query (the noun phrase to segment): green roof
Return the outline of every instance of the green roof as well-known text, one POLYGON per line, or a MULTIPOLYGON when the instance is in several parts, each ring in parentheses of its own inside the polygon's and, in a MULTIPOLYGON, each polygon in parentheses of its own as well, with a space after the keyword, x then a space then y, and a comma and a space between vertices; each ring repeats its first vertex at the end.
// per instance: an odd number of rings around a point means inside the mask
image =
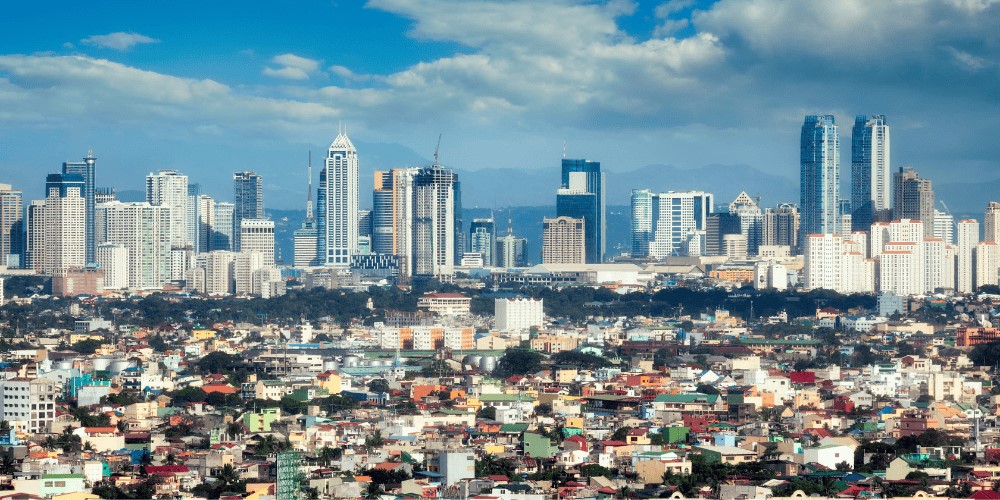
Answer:
POLYGON ((43 474, 41 479, 85 479, 85 476, 82 474, 43 474))
POLYGON ((503 433, 516 434, 524 433, 528 428, 530 424, 503 424, 500 428, 499 432, 503 433))
POLYGON ((693 393, 691 394, 661 394, 654 399, 654 402, 667 403, 692 403, 702 401, 709 403, 715 403, 718 399, 720 395, 713 395, 698 393, 693 393))
POLYGON ((797 340, 775 339, 753 339, 743 337, 745 338, 740 338, 740 343, 745 344, 756 344, 782 346, 810 346, 819 345, 823 342, 820 340, 797 340))

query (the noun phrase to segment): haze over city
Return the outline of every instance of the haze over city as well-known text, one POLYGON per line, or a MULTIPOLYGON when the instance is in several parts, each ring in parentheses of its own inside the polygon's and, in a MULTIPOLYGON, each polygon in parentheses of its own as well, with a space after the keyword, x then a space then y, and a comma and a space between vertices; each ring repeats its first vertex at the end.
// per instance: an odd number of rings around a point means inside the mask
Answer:
MULTIPOLYGON (((797 184, 802 115, 833 114, 846 127, 856 114, 885 114, 893 127, 893 167, 911 165, 939 185, 994 181, 998 176, 996 123, 1000 9, 994 1, 781 2, 776 0, 635 2, 479 2, 376 0, 365 3, 304 2, 286 5, 175 2, 155 5, 59 3, 58 15, 29 3, 10 5, 0 22, 0 133, 4 137, 0 165, 5 181, 40 194, 44 173, 93 149, 100 160, 99 184, 114 178, 118 190, 141 189, 145 173, 166 168, 182 170, 211 194, 229 195, 232 171, 254 169, 264 177, 268 208, 301 208, 304 202, 306 153, 325 151, 342 122, 358 147, 364 188, 371 170, 427 164, 442 133, 441 162, 462 172, 479 170, 484 179, 509 179, 508 183, 484 187, 465 182, 466 206, 549 205, 552 197, 503 195, 517 188, 517 175, 488 175, 487 169, 525 169, 533 176, 546 171, 555 185, 564 144, 570 157, 600 160, 610 176, 656 163, 687 169, 716 165, 773 175, 797 184)), ((795 201, 793 192, 774 194, 770 202, 795 201)), ((609 201, 625 202, 628 190, 609 192, 609 201)), ((705 186, 655 185, 657 190, 705 186)), ((716 191, 739 191, 743 186, 721 186, 716 191)))

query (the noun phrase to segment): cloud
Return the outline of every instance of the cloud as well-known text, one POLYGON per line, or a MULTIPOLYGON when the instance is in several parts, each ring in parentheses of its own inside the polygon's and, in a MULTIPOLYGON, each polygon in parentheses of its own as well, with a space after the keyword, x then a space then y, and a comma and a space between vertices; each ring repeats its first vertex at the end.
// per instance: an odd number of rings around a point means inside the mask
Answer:
POLYGON ((158 43, 159 40, 138 33, 128 32, 116 32, 103 35, 95 35, 82 39, 81 42, 87 45, 92 45, 97 47, 111 49, 121 51, 125 51, 136 45, 154 43, 158 43))
POLYGON ((293 80, 306 80, 316 73, 320 65, 320 61, 299 56, 289 53, 273 57, 271 63, 277 67, 268 66, 264 68, 263 73, 265 76, 293 80))

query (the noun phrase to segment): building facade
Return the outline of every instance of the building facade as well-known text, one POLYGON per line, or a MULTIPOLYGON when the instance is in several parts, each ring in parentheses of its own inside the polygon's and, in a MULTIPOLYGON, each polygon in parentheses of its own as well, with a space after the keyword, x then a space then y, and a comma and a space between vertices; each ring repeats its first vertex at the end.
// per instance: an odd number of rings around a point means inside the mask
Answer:
POLYGON ((801 229, 800 234, 802 238, 814 234, 830 234, 839 232, 838 223, 839 180, 840 165, 838 129, 833 115, 810 115, 805 118, 801 133, 800 154, 800 193, 801 229))
POLYGON ((873 115, 869 117, 860 114, 856 118, 852 133, 852 157, 851 186, 852 224, 855 231, 868 229, 877 219, 876 214, 891 210, 890 143, 890 130, 884 115, 873 115))

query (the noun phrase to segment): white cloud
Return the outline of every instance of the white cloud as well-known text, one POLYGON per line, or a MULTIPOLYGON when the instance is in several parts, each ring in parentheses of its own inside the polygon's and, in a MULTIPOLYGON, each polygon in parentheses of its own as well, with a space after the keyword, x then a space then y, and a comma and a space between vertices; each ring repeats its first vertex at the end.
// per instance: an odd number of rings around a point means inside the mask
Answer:
POLYGON ((87 38, 81 40, 82 43, 99 47, 121 51, 125 51, 136 45, 154 43, 158 43, 159 40, 138 33, 130 32, 116 32, 103 35, 93 35, 87 38))
POLYGON ((266 76, 285 79, 296 80, 306 80, 316 73, 320 65, 320 61, 295 55, 296 54, 287 53, 273 57, 271 63, 277 67, 268 66, 264 68, 263 73, 266 76))

